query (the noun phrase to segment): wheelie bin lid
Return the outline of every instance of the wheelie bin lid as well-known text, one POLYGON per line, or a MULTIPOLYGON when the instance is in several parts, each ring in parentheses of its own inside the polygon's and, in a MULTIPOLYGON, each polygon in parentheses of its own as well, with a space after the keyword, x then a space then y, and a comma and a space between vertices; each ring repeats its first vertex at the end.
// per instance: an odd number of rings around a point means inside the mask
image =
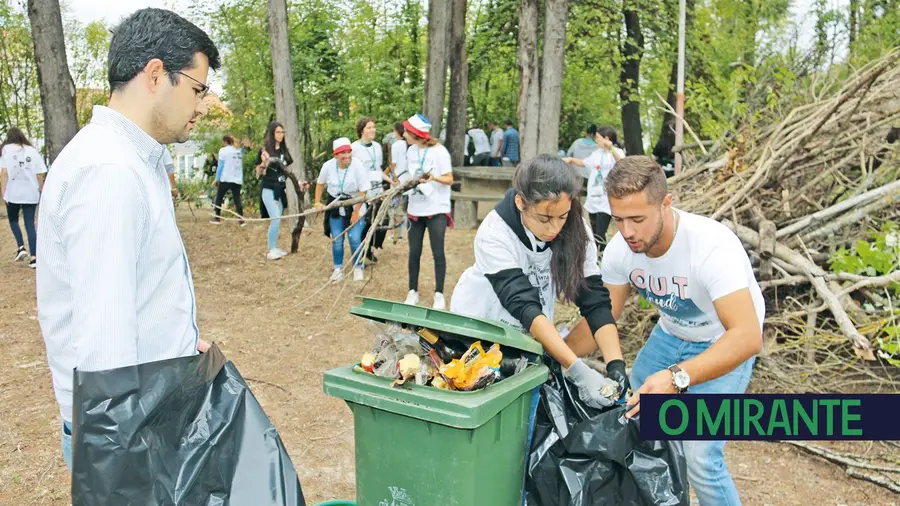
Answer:
POLYGON ((364 297, 356 297, 362 301, 359 305, 350 308, 351 314, 382 322, 394 322, 436 330, 499 344, 501 348, 505 346, 535 354, 540 358, 543 354, 543 347, 533 338, 501 323, 461 315, 445 311, 376 298, 364 297))

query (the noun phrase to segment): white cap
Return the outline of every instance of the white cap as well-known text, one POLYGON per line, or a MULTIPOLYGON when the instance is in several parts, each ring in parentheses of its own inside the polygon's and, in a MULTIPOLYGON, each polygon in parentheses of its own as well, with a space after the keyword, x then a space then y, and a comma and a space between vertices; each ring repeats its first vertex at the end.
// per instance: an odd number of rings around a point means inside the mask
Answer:
POLYGON ((352 150, 351 141, 346 137, 342 137, 333 141, 333 154, 336 155, 340 153, 352 150))

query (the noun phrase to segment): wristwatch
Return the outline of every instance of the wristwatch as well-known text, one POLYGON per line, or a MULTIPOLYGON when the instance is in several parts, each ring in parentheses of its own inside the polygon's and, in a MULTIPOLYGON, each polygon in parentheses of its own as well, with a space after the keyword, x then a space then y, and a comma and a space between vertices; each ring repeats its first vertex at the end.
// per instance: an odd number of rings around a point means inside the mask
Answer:
POLYGON ((677 365, 672 365, 668 368, 673 374, 673 383, 678 393, 686 393, 690 384, 690 378, 688 374, 684 371, 677 365))

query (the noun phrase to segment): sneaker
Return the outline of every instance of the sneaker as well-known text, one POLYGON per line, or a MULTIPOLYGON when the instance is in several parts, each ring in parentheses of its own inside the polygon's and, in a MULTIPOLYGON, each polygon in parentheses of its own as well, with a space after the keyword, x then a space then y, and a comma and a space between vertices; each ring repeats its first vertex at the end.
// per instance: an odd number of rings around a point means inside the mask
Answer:
POLYGON ((241 227, 245 227, 249 224, 245 221, 241 221, 239 225, 241 227))
POLYGON ((275 249, 281 257, 287 256, 288 254, 287 252, 281 249, 276 247, 275 249))
POLYGON ((446 303, 445 298, 441 292, 435 292, 434 296, 433 309, 442 310, 446 310, 446 303))
POLYGON ((286 254, 285 252, 277 248, 272 248, 267 254, 267 259, 272 260, 277 260, 285 256, 286 254))
POLYGON ((344 275, 342 271, 342 267, 336 267, 333 272, 330 278, 331 281, 334 282, 342 281, 344 279, 344 275))
POLYGON ((32 258, 29 262, 29 267, 33 269, 36 269, 36 258, 32 257, 32 258))
POLYGON ((419 301, 419 297, 417 291, 415 290, 410 290, 405 301, 405 304, 412 305, 417 305, 419 301))
POLYGON ((209 223, 212 224, 216 225, 220 225, 221 224, 221 220, 214 218, 215 219, 211 219, 209 223))
POLYGON ((354 281, 363 281, 364 279, 364 272, 362 268, 360 267, 355 267, 354 270, 354 275, 353 277, 354 281))
POLYGON ((17 251, 14 261, 20 261, 24 259, 28 256, 28 254, 24 247, 20 247, 17 251))

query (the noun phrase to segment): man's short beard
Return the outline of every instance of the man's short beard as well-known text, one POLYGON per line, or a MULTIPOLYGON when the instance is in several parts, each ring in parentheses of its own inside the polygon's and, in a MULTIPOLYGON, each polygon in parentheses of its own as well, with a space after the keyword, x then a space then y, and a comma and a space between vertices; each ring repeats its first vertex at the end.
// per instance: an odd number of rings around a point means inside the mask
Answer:
POLYGON ((646 247, 636 253, 646 254, 659 240, 663 231, 664 223, 662 209, 659 214, 659 224, 657 228, 650 240, 646 242, 646 247))

